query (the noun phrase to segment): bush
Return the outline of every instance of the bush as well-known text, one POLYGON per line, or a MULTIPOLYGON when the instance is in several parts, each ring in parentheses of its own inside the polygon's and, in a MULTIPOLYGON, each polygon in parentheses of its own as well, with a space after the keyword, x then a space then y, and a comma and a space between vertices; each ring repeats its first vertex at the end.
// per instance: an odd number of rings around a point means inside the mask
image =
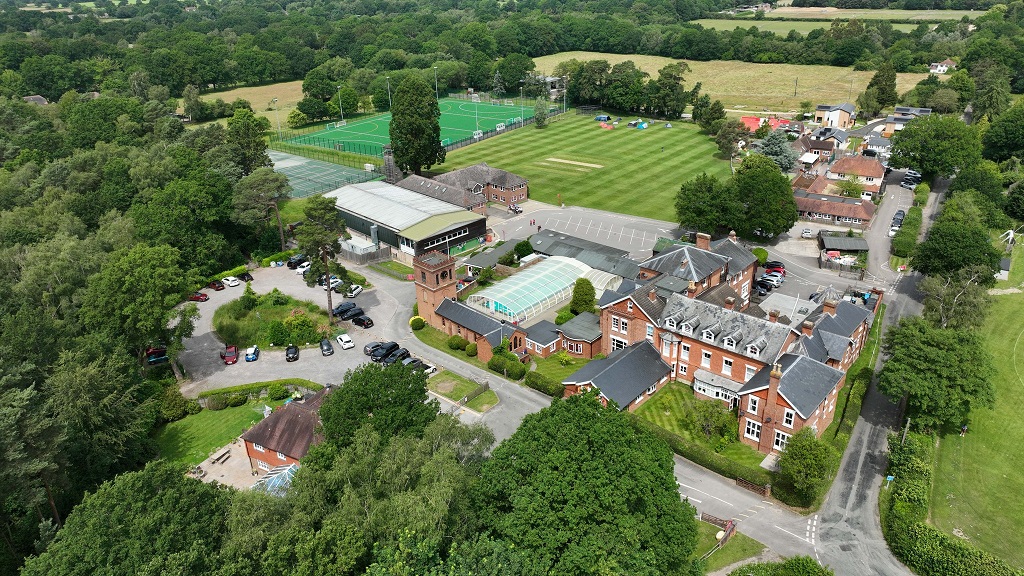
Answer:
POLYGON ((282 306, 288 304, 290 300, 289 297, 281 292, 276 287, 269 292, 260 296, 259 297, 259 305, 278 306, 282 306))
POLYGON ((410 325, 413 330, 420 330, 424 328, 426 324, 424 319, 418 316, 414 316, 410 321, 410 325))
POLYGON ((230 270, 220 273, 214 276, 211 280, 219 280, 224 278, 228 276, 237 276, 248 271, 247 265, 243 265, 234 268, 230 270))
POLYGON ((250 395, 243 393, 236 393, 234 394, 227 395, 226 402, 228 407, 236 407, 241 406, 247 403, 250 395))
POLYGON ((528 371, 527 366, 518 360, 514 361, 510 361, 506 360, 506 371, 507 377, 513 380, 522 380, 528 371))
POLYGON ((166 422, 172 422, 184 418, 187 413, 188 407, 188 401, 184 398, 179 389, 176 385, 171 385, 165 391, 162 400, 160 410, 161 419, 166 422))
POLYGON ((471 343, 467 345, 465 351, 468 357, 476 357, 478 353, 478 347, 476 343, 471 343))
POLYGON ((288 330, 290 337, 290 342, 295 344, 304 343, 308 343, 320 340, 317 330, 317 325, 314 319, 304 312, 299 312, 285 319, 283 323, 288 330))
POLYGON ((198 401, 194 399, 187 400, 185 411, 187 415, 192 415, 197 414, 202 411, 202 407, 198 401))
POLYGON ((236 393, 243 393, 247 395, 258 395, 272 384, 277 383, 285 387, 302 388, 313 391, 323 390, 323 386, 308 380, 300 378, 287 378, 277 380, 240 385, 212 390, 206 391, 199 394, 199 398, 212 398, 216 396, 223 396, 236 393))
POLYGON ((760 265, 764 265, 768 258, 768 252, 763 248, 757 247, 752 250, 752 252, 757 258, 760 265))
POLYGON ((298 253, 297 249, 289 250, 273 254, 260 260, 260 265, 263 267, 269 267, 271 262, 286 261, 290 257, 298 253))
POLYGON ((356 284, 364 286, 364 288, 370 286, 365 277, 351 270, 347 270, 347 275, 348 279, 351 284, 356 284))
POLYGON ((923 207, 927 202, 931 190, 929 185, 925 183, 920 183, 914 189, 914 205, 923 207))
POLYGON ((526 373, 525 384, 529 387, 550 396, 554 398, 561 398, 564 394, 564 385, 536 371, 526 373))
POLYGON ((555 325, 561 325, 576 317, 571 311, 567 310, 561 310, 557 315, 555 321, 555 325))
POLYGON ((269 322, 265 326, 266 340, 276 345, 284 345, 290 340, 290 332, 281 321, 274 320, 269 322))
POLYGON ((901 228, 893 238, 891 245, 891 253, 896 256, 904 258, 911 256, 915 250, 917 245, 917 239, 923 218, 922 209, 916 206, 910 208, 908 211, 901 228))
POLYGON ((267 395, 270 400, 282 400, 287 398, 291 393, 279 382, 273 382, 267 388, 267 395))
POLYGON ((491 370, 500 374, 504 374, 504 372, 507 366, 508 362, 506 358, 500 355, 495 355, 487 362, 487 367, 491 370))
POLYGON ((213 411, 223 410, 227 407, 226 396, 221 394, 217 395, 211 396, 206 400, 206 408, 213 411))
POLYGON ((447 344, 450 349, 455 350, 460 350, 465 351, 469 344, 468 340, 462 337, 457 335, 453 335, 447 340, 447 344))
POLYGON ((412 310, 413 316, 418 316, 418 303, 419 302, 415 303, 414 302, 412 310))

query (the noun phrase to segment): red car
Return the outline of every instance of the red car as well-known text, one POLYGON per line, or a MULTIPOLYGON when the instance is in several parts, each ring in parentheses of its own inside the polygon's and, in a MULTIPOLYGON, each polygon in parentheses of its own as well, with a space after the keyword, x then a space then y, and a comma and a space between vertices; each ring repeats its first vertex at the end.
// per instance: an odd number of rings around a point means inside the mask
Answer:
POLYGON ((786 276, 786 269, 779 267, 770 267, 765 269, 766 274, 774 273, 778 273, 784 277, 786 276))
POLYGON ((209 283, 208 287, 216 291, 220 291, 225 289, 224 283, 220 280, 214 280, 209 283))
POLYGON ((188 300, 198 302, 205 302, 209 300, 209 295, 201 292, 195 292, 189 296, 188 300))
POLYGON ((220 357, 223 359, 224 363, 229 365, 237 363, 239 358, 238 347, 234 345, 227 345, 224 350, 220 353, 220 357))

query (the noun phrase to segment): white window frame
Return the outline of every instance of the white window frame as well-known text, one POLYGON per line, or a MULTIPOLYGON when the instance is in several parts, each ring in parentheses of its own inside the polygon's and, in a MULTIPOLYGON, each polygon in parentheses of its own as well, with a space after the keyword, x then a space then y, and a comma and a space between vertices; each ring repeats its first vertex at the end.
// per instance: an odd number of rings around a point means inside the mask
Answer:
POLYGON ((782 425, 788 428, 792 429, 794 425, 795 419, 795 411, 787 408, 784 412, 783 420, 782 421, 782 425))
POLYGON ((723 358, 722 367, 722 373, 728 375, 732 377, 734 361, 730 358, 723 358))
POLYGON ((682 376, 686 376, 688 371, 688 365, 686 364, 681 363, 680 365, 679 363, 679 367, 678 374, 682 376))
POLYGON ((725 337, 723 340, 723 346, 730 350, 735 350, 736 342, 733 338, 725 337))
POLYGON ((654 394, 657 390, 657 383, 648 388, 646 391, 647 394, 650 395, 654 394))
POLYGON ((685 357, 688 361, 689 360, 690 352, 690 346, 687 344, 682 344, 681 347, 681 357, 685 357))
POLYGON ((617 316, 612 316, 611 321, 611 329, 614 331, 619 331, 620 327, 620 320, 617 316))
POLYGON ((702 368, 710 368, 712 360, 712 353, 708 351, 702 351, 701 364, 702 368))
POLYGON ((748 407, 747 411, 752 414, 756 415, 758 413, 759 403, 759 397, 751 395, 748 398, 748 407))
POLYGON ((287 456, 282 453, 278 451, 277 453, 276 451, 279 460, 285 461, 287 458, 287 456))
POLYGON ((791 435, 776 429, 773 442, 773 448, 777 450, 784 451, 787 445, 791 435))
POLYGON ((756 374, 757 370, 754 366, 746 365, 745 370, 744 382, 748 381, 756 374))
POLYGON ((663 338, 662 341, 662 348, 661 352, 663 356, 670 357, 672 350, 672 342, 663 338))
POLYGON ((628 342, 620 338, 612 336, 610 337, 611 343, 610 347, 611 351, 615 351, 624 349, 628 346, 628 342))
POLYGON ((256 460, 258 468, 269 472, 271 468, 269 464, 260 460, 256 460))
POLYGON ((715 339, 714 333, 710 330, 704 330, 701 335, 701 339, 705 341, 705 342, 714 343, 715 339))
POLYGON ((627 311, 632 312, 633 308, 633 302, 631 301, 627 301, 627 311))
POLYGON ((265 448, 261 445, 253 442, 253 446, 255 450, 261 452, 265 452, 265 448))
POLYGON ((746 350, 748 355, 757 356, 759 356, 760 352, 759 348, 755 346, 751 345, 749 345, 746 350))
POLYGON ((620 332, 623 333, 628 333, 628 321, 625 319, 620 319, 620 332))
POLYGON ((646 339, 653 342, 654 336, 654 327, 652 324, 648 323, 647 325, 646 323, 646 339))
POLYGON ((744 432, 744 436, 749 439, 759 442, 762 428, 762 424, 748 418, 746 421, 744 432))

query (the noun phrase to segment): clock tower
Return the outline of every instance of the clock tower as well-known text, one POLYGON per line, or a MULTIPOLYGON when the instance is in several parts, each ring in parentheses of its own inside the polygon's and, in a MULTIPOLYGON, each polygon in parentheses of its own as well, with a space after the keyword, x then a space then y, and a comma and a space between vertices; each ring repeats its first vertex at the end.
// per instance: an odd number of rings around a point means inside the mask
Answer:
POLYGON ((440 329, 442 320, 433 312, 444 299, 456 297, 457 291, 455 272, 455 258, 437 251, 432 251, 414 258, 413 264, 418 310, 419 316, 423 317, 427 324, 440 329))

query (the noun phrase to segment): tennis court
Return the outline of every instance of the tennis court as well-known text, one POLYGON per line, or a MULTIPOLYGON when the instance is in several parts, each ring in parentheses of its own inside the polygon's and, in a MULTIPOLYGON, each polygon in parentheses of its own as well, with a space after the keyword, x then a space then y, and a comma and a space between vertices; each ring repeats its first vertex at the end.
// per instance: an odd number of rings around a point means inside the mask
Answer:
MULTIPOLYGON (((442 143, 446 145, 461 140, 473 138, 476 131, 485 132, 519 127, 524 120, 534 116, 533 103, 516 99, 489 100, 480 102, 451 98, 439 100, 441 137, 442 143)), ((374 156, 382 155, 383 146, 390 142, 389 127, 391 116, 389 112, 374 117, 348 122, 343 126, 333 126, 318 132, 289 139, 285 142, 315 146, 374 156)))
POLYGON ((331 191, 346 185, 380 178, 381 174, 377 172, 371 172, 271 150, 268 153, 273 163, 274 170, 285 175, 293 189, 290 196, 294 198, 300 198, 331 191))

